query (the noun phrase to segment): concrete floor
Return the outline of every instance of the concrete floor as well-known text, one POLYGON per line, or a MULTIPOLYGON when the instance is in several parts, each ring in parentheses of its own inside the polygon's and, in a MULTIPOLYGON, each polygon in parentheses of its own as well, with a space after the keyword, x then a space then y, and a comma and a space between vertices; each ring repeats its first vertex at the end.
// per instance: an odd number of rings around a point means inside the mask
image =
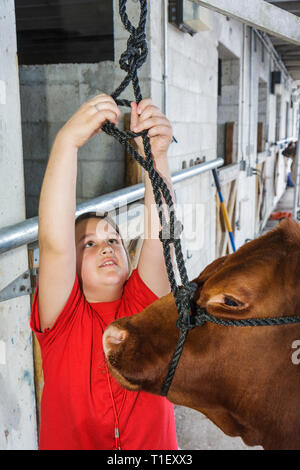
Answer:
MULTIPOLYGON (((291 212, 292 212, 293 215, 294 199, 294 188, 287 188, 285 192, 279 201, 276 207, 273 212, 281 211, 286 212, 286 211, 291 212)), ((269 218, 262 232, 262 234, 266 233, 267 232, 276 226, 279 222, 279 220, 273 220, 269 218)))

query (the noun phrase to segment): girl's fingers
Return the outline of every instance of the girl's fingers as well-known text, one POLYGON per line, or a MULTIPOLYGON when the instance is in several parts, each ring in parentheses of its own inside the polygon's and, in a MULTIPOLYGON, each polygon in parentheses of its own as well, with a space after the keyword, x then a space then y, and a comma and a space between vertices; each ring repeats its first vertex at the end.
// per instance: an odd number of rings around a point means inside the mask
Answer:
POLYGON ((108 109, 106 109, 102 111, 104 112, 94 114, 90 119, 88 122, 89 122, 94 130, 101 128, 105 121, 107 120, 111 122, 116 125, 118 125, 119 119, 118 115, 114 112, 108 109))
POLYGON ((150 129, 149 128, 148 135, 150 137, 157 137, 155 136, 167 137, 171 138, 172 136, 172 130, 169 126, 159 125, 157 126, 155 126, 150 129))
POLYGON ((147 98, 140 101, 140 102, 137 107, 137 111, 138 115, 141 115, 144 111, 147 106, 152 105, 152 100, 151 98, 147 98))
POLYGON ((104 94, 102 93, 97 95, 91 99, 89 100, 85 103, 84 104, 88 105, 92 105, 98 102, 105 101, 110 101, 116 104, 114 100, 110 95, 104 94))
POLYGON ((98 112, 102 112, 105 109, 110 109, 116 113, 119 117, 121 116, 121 112, 118 106, 111 96, 105 94, 101 94, 96 96, 92 99, 83 104, 81 108, 82 112, 86 112, 87 109, 88 113, 94 114, 98 112))
POLYGON ((141 132, 144 130, 150 129, 155 126, 161 126, 168 127, 171 129, 169 122, 165 116, 161 115, 159 116, 154 116, 147 119, 143 121, 139 121, 139 124, 134 128, 134 132, 141 132))
POLYGON ((103 102, 98 102, 88 108, 88 112, 92 114, 93 115, 97 113, 102 113, 106 111, 107 110, 109 110, 113 112, 120 118, 121 114, 121 112, 116 103, 109 101, 101 101, 103 102))
POLYGON ((153 116, 160 116, 165 118, 164 114, 162 114, 160 110, 155 106, 151 105, 152 106, 147 106, 139 117, 140 121, 143 121, 153 116))

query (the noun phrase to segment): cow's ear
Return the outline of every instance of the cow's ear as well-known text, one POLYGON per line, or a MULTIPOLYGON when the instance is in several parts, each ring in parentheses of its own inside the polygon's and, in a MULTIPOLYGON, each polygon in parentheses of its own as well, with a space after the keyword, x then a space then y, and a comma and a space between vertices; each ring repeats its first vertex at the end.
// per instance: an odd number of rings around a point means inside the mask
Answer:
POLYGON ((225 261, 230 255, 226 255, 217 259, 208 265, 200 274, 194 281, 195 282, 199 285, 203 285, 206 281, 206 280, 217 272, 223 265, 225 261))

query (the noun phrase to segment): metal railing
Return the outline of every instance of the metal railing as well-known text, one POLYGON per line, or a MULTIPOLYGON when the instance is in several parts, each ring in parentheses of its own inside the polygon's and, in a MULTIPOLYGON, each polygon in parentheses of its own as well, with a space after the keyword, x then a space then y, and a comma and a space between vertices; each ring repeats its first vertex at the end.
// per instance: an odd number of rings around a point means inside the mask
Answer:
POLYGON ((274 146, 279 146, 279 145, 281 146, 286 145, 293 141, 295 141, 298 139, 294 137, 287 137, 287 138, 273 142, 271 145, 274 146))
MULTIPOLYGON (((132 186, 115 191, 79 204, 77 205, 76 216, 89 211, 98 212, 107 212, 120 208, 137 201, 144 197, 145 188, 143 182, 132 186)), ((5 227, 0 229, 0 254, 4 253, 24 245, 37 241, 38 237, 38 217, 33 217, 17 224, 5 227)), ((176 184, 190 178, 222 166, 225 162, 221 157, 217 159, 199 164, 187 169, 182 170, 177 172, 172 175, 172 183, 176 184)))

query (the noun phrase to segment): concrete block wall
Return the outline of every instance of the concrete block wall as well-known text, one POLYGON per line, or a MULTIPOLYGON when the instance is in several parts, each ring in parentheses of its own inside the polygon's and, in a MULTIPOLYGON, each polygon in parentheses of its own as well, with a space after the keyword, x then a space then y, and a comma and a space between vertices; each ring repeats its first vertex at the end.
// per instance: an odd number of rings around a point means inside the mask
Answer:
POLYGON ((207 161, 216 158, 216 131, 217 101, 217 52, 210 32, 204 32, 203 40, 206 46, 201 48, 197 39, 180 32, 170 24, 168 30, 168 105, 167 114, 173 126, 173 131, 178 143, 171 146, 170 151, 170 164, 173 171, 181 169, 183 160, 188 162, 192 159, 205 156, 207 161), (206 51, 210 49, 210 55, 206 51))
MULTIPOLYGON (((106 61, 98 64, 62 64, 31 66, 23 66, 19 67, 24 162, 27 218, 37 215, 40 191, 49 155, 53 142, 58 131, 77 109, 86 101, 101 93, 111 94, 114 90, 116 66, 113 62, 106 61)), ((77 189, 77 203, 81 202, 124 187, 125 170, 124 148, 112 138, 103 133, 93 138, 79 150, 77 189)))

